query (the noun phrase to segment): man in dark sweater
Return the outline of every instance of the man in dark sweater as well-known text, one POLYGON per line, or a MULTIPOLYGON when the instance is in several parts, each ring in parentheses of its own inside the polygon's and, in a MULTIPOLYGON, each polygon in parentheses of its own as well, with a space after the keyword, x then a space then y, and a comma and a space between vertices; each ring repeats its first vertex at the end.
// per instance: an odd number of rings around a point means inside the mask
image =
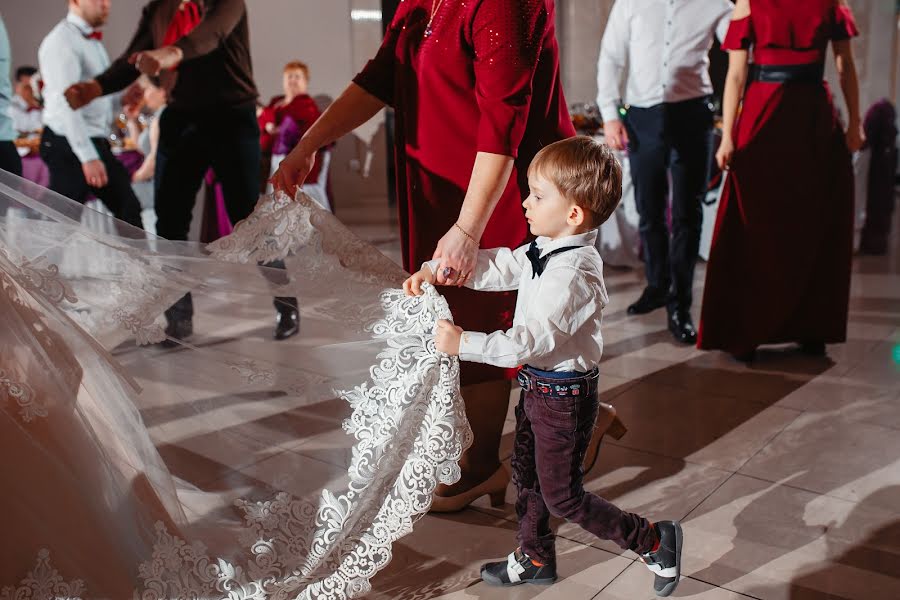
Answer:
MULTIPOLYGON (((160 118, 160 132, 155 175, 155 201, 158 235, 169 240, 187 240, 195 198, 207 169, 212 167, 223 189, 227 212, 233 224, 251 214, 258 196, 260 152, 258 127, 255 112, 257 92, 252 73, 247 12, 244 0, 153 0, 144 7, 137 31, 125 52, 103 73, 93 80, 73 85, 65 94, 73 108, 78 108, 103 95, 114 93, 127 87, 142 74, 159 77, 171 100, 160 118)), ((168 338, 179 340, 192 334, 192 297, 188 294, 166 312, 168 338)), ((275 298, 277 313, 275 339, 284 339, 298 333, 299 321, 296 298, 275 298)))

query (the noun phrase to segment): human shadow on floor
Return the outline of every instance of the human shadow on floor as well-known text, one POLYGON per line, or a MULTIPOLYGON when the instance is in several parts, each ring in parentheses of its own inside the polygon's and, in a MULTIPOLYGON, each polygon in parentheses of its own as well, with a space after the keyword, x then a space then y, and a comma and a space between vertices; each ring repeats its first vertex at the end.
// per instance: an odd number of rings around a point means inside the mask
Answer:
MULTIPOLYGON (((624 292, 630 293, 636 290, 640 291, 643 287, 643 283, 635 281, 630 280, 626 281, 621 281, 614 283, 607 283, 607 291, 610 297, 614 297, 624 292)), ((614 270, 626 273, 631 269, 628 267, 618 267, 614 270)))
MULTIPOLYGON (((668 518, 684 518, 715 488, 744 462, 739 456, 730 467, 703 468, 719 457, 712 453, 704 456, 699 453, 756 418, 768 408, 826 371, 833 365, 827 358, 809 358, 792 351, 765 351, 758 366, 749 368, 708 353, 674 364, 636 380, 605 390, 600 399, 614 404, 629 430, 620 442, 604 438, 597 466, 585 476, 585 488, 613 502, 662 481, 673 479, 653 493, 653 498, 621 506, 628 511, 668 518), (700 466, 693 473, 683 473, 689 461, 700 466), (618 477, 614 483, 604 483, 613 472, 618 477)), ((635 335, 636 341, 626 339, 611 345, 608 356, 622 356, 668 336, 667 331, 648 335, 635 335)), ((752 455, 754 448, 762 448, 777 431, 760 432, 758 441, 748 444, 741 439, 739 451, 752 455)), ((515 521, 515 515, 511 503, 494 510, 478 503, 478 511, 515 521)), ((582 543, 594 543, 596 539, 579 529, 569 529, 563 536, 582 543)), ((514 433, 504 435, 501 448, 511 447, 514 433)))
POLYGON ((671 333, 666 330, 662 330, 646 333, 636 334, 627 338, 619 340, 610 344, 604 344, 603 355, 600 362, 600 376, 603 377, 603 363, 618 357, 626 355, 643 349, 656 344, 665 343, 672 343, 673 339, 671 333))
MULTIPOLYGON (((766 566, 778 557, 760 555, 756 552, 751 553, 740 541, 753 541, 770 546, 778 546, 779 556, 824 539, 828 558, 818 565, 809 567, 805 573, 797 575, 788 583, 752 587, 741 591, 757 598, 781 597, 797 600, 898 598, 900 593, 900 519, 887 507, 900 505, 900 486, 893 485, 876 491, 857 503, 842 523, 805 525, 803 510, 795 510, 776 518, 780 523, 786 519, 795 520, 796 526, 780 535, 768 530, 771 517, 762 514, 763 509, 768 513, 780 490, 776 487, 746 507, 733 521, 736 527, 735 548, 707 568, 690 576, 728 587, 728 582, 760 569, 764 577, 766 566), (766 531, 777 535, 765 537, 766 531), (769 509, 762 507, 768 501, 769 509), (881 524, 876 520, 885 517, 881 524)), ((777 503, 781 509, 801 509, 805 507, 789 503, 777 503)))
POLYGON ((139 409, 144 424, 149 428, 163 426, 167 423, 198 416, 213 407, 219 409, 250 402, 265 402, 287 396, 283 391, 271 390, 255 391, 230 395, 199 399, 180 403, 173 405, 160 405, 145 407, 139 409))
MULTIPOLYGON (((488 600, 526 600, 546 593, 546 586, 523 585, 514 588, 492 587, 481 581, 479 571, 482 563, 504 559, 516 546, 516 524, 502 518, 485 515, 473 510, 453 514, 430 515, 418 523, 413 534, 394 545, 392 563, 373 580, 373 598, 397 600, 425 600, 451 595, 488 600)), ((553 588, 559 598, 571 597, 571 587, 566 590, 565 583, 567 578, 615 558, 614 554, 560 540, 558 544, 558 570, 560 579, 553 588)))
MULTIPOLYGON (((196 485, 212 480, 235 468, 262 460, 282 451, 284 447, 330 433, 341 431, 341 417, 334 412, 343 409, 350 413, 344 400, 332 398, 263 416, 242 420, 226 426, 217 426, 201 416, 202 421, 194 432, 184 432, 175 440, 158 445, 158 449, 167 465, 175 476, 196 485)), ((327 463, 345 466, 353 439, 347 436, 346 448, 332 448, 318 453, 330 456, 330 461, 316 455, 311 458, 327 463)), ((190 414, 176 420, 164 407, 154 418, 184 422, 190 414)), ((196 402, 206 410, 215 410, 216 399, 205 398, 196 402)), ((252 400, 256 395, 235 395, 219 401, 236 402, 241 398, 252 400)), ((190 406, 175 410, 194 411, 196 407, 190 406)), ((166 425, 157 425, 164 433, 166 425)))

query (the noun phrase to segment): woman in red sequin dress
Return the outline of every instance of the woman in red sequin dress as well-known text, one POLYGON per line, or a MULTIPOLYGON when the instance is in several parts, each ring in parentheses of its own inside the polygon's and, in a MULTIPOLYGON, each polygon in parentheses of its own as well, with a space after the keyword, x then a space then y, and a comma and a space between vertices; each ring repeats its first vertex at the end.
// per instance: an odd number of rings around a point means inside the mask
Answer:
POLYGON ((806 0, 800 3, 771 0, 739 0, 723 48, 731 52, 724 104, 724 137, 716 158, 721 166, 730 166, 717 217, 707 273, 698 343, 699 348, 727 350, 740 360, 751 360, 759 344, 798 343, 809 354, 824 355, 825 344, 845 341, 849 298, 853 224, 853 176, 850 152, 862 146, 857 81, 849 39, 858 33, 850 10, 842 0, 806 0), (848 127, 845 134, 833 104, 831 92, 821 77, 830 41, 848 111, 848 127), (754 65, 748 69, 748 50, 752 48, 754 65), (748 79, 740 114, 737 106, 748 79))
MULTIPOLYGON (((574 134, 561 86, 553 0, 406 0, 400 4, 378 53, 310 130, 272 178, 276 189, 293 190, 307 174, 315 151, 373 117, 384 106, 394 107, 396 117, 397 186, 404 269, 415 271, 432 257, 442 257, 456 288, 442 288, 457 323, 468 330, 487 331, 510 328, 515 304, 515 293, 483 293, 461 287, 474 265, 477 248, 516 247, 528 241, 528 230, 521 204, 527 194, 527 165, 541 147, 574 134)), ((466 363, 462 371, 463 397, 476 440, 461 463, 463 477, 457 485, 438 494, 455 500, 445 506, 438 497, 433 510, 460 508, 476 496, 504 489, 509 479, 498 458, 499 442, 507 412, 512 373, 494 367, 466 363)))

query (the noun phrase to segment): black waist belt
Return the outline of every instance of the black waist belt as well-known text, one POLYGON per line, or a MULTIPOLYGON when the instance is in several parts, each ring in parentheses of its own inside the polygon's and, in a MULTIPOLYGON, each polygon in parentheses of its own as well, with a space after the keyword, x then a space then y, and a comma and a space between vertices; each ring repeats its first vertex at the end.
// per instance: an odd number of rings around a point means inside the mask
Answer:
POLYGON ((824 63, 812 63, 799 65, 775 65, 753 64, 750 68, 750 80, 771 83, 804 82, 802 83, 820 83, 824 76, 824 63))

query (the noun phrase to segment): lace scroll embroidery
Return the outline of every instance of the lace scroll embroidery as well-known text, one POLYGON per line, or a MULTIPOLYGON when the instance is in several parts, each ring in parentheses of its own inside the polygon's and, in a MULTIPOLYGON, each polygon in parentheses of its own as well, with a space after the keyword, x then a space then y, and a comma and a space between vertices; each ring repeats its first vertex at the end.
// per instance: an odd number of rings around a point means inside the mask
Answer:
POLYGON ((262 367, 255 361, 251 360, 245 360, 243 361, 230 361, 226 363, 232 370, 248 384, 255 384, 260 383, 266 385, 273 385, 275 374, 273 370, 262 367))
POLYGON ((41 258, 34 263, 28 260, 23 261, 19 266, 21 275, 15 279, 26 288, 39 293, 55 304, 59 304, 64 300, 75 305, 78 300, 71 286, 59 277, 59 267, 53 263, 45 267, 41 267, 41 258))
POLYGON ((125 272, 124 283, 116 285, 113 293, 116 298, 116 306, 111 313, 112 319, 131 333, 139 346, 162 342, 166 338, 164 330, 155 320, 161 311, 158 307, 166 305, 166 300, 173 301, 181 294, 173 294, 173 286, 156 266, 151 264, 151 269, 141 269, 137 262, 129 262, 125 272))
POLYGON ((35 417, 46 417, 48 414, 47 408, 42 404, 36 400, 33 389, 25 383, 13 380, 11 376, 4 370, 0 368, 0 391, 2 391, 20 407, 19 414, 23 421, 27 423, 33 421, 35 417))
POLYGON ((264 264, 293 255, 312 254, 317 260, 305 262, 310 278, 322 277, 329 272, 340 271, 342 278, 351 277, 356 281, 376 283, 390 282, 399 286, 406 276, 402 269, 380 253, 371 251, 371 247, 351 234, 347 228, 306 194, 299 192, 294 201, 282 193, 261 197, 253 213, 246 219, 237 224, 230 235, 211 243, 206 247, 213 257, 227 262, 250 263, 255 262, 264 264))
POLYGON ((29 290, 40 294, 54 304, 59 304, 64 300, 72 304, 78 303, 77 296, 71 286, 60 277, 58 265, 52 264, 42 266, 45 257, 39 257, 33 261, 23 257, 18 263, 12 260, 5 249, 0 249, 0 255, 8 261, 13 268, 11 275, 18 284, 29 290))
MULTIPOLYGON (((428 285, 425 297, 409 298, 400 290, 388 290, 380 297, 387 316, 371 326, 373 334, 389 342, 370 371, 372 381, 340 394, 354 410, 343 426, 356 440, 349 472, 350 488, 342 495, 323 490, 317 505, 282 492, 265 502, 238 500, 234 503, 244 514, 245 528, 240 539, 252 557, 245 567, 207 554, 202 543, 191 544, 169 533, 161 522, 156 527, 157 536, 152 559, 140 566, 142 600, 158 600, 176 597, 209 597, 248 600, 283 598, 343 600, 359 597, 371 590, 369 580, 391 561, 393 542, 412 531, 413 523, 429 509, 434 488, 439 482, 452 483, 459 479, 458 461, 473 439, 458 390, 458 360, 438 354, 434 347, 432 331, 437 319, 450 317, 446 302, 428 285)), ((240 367, 250 377, 259 370, 256 365, 230 365, 240 367)))
POLYGON ((314 233, 309 221, 314 202, 303 194, 299 194, 297 202, 291 201, 289 197, 283 194, 261 197, 254 210, 247 218, 235 225, 234 231, 229 235, 207 245, 208 250, 214 258, 225 261, 243 263, 268 263, 285 257, 310 244, 314 233))
POLYGON ((38 554, 37 562, 34 568, 20 583, 18 587, 4 587, 0 592, 0 600, 81 600, 85 591, 84 583, 79 579, 66 583, 56 569, 51 566, 48 549, 41 549, 38 554))

